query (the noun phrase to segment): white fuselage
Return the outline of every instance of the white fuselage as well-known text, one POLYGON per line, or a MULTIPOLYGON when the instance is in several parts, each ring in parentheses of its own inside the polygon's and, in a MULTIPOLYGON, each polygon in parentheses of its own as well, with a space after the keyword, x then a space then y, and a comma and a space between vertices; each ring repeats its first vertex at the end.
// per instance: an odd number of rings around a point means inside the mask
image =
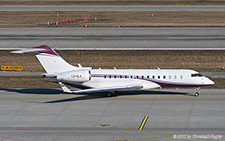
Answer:
POLYGON ((90 81, 84 82, 79 84, 90 87, 94 88, 98 88, 111 87, 121 85, 134 85, 139 84, 143 86, 143 90, 156 88, 165 87, 195 87, 208 86, 214 84, 214 82, 207 78, 201 75, 197 72, 192 70, 176 69, 91 69, 90 72, 91 76, 90 81))

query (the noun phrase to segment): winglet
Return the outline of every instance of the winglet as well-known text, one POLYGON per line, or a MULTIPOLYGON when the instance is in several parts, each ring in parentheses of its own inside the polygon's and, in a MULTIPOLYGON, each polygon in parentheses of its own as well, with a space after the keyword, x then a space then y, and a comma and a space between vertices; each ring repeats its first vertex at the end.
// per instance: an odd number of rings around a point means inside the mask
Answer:
POLYGON ((71 90, 66 87, 63 83, 59 82, 60 87, 62 88, 63 92, 68 93, 73 93, 71 90))

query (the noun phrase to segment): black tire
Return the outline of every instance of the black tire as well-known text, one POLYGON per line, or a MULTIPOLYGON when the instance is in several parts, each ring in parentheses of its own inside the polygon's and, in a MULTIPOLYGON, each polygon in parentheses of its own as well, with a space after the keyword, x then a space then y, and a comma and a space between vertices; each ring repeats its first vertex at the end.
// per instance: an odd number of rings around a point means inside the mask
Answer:
POLYGON ((112 97, 113 95, 113 93, 107 93, 107 97, 112 97))
POLYGON ((197 92, 193 95, 196 97, 200 96, 199 95, 199 93, 197 92))

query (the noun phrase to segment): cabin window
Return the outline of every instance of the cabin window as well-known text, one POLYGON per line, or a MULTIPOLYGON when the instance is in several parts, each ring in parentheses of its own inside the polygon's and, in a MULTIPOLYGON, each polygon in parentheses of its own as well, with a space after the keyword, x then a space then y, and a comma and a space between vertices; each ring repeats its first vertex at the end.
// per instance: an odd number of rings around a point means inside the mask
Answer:
POLYGON ((169 75, 168 78, 171 79, 171 75, 169 75))
POLYGON ((195 73, 197 74, 191 74, 191 77, 202 77, 203 75, 199 73, 195 73))
POLYGON ((144 79, 144 76, 142 74, 142 79, 144 79))
POLYGON ((160 76, 158 76, 158 79, 160 79, 160 76))
POLYGON ((183 79, 183 76, 181 74, 180 79, 183 79))
POLYGON ((111 75, 109 75, 110 80, 111 79, 111 75))
POLYGON ((139 78, 137 74, 136 78, 139 78))
POLYGON ((163 79, 166 79, 166 76, 164 74, 163 79))
POLYGON ((132 79, 133 77, 131 74, 130 78, 132 79))
POLYGON ((149 75, 148 74, 147 79, 149 79, 149 75))
POLYGON ((178 76, 174 75, 174 79, 178 78, 176 77, 178 76))
POLYGON ((105 80, 106 79, 106 75, 104 75, 105 80))
POLYGON ((127 75, 125 75, 125 79, 127 79, 127 75))
POLYGON ((115 80, 116 79, 116 75, 114 75, 115 80))
POLYGON ((154 79, 155 77, 153 74, 152 78, 154 79))

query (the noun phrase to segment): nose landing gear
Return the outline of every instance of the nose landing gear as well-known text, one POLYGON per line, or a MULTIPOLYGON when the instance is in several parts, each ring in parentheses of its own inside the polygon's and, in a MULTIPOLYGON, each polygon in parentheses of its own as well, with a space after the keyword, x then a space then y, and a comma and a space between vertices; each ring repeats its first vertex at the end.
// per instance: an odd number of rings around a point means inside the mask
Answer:
POLYGON ((198 88, 196 88, 194 94, 195 97, 198 97, 200 94, 200 87, 198 88))

